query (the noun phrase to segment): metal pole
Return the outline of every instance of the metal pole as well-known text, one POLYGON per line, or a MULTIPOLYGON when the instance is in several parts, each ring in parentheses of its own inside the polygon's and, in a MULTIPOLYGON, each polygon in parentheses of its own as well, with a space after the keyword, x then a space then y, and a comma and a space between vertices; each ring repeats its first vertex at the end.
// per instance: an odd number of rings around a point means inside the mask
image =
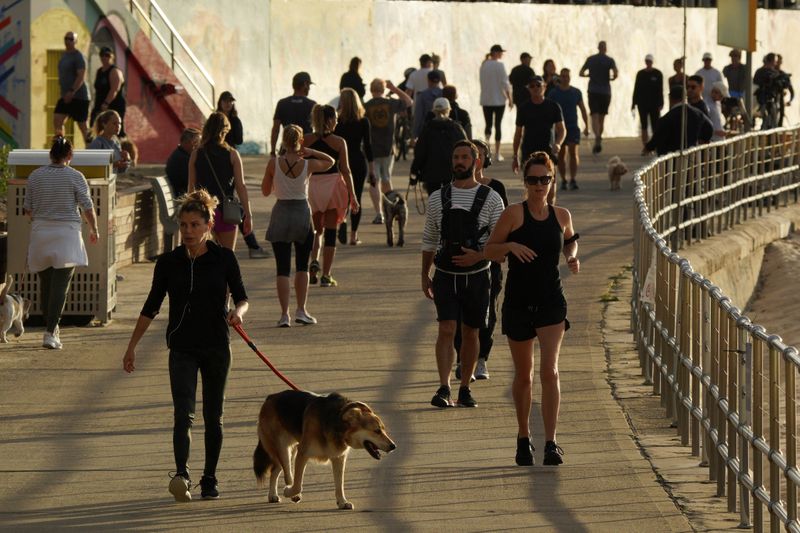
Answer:
MULTIPOLYGON (((746 340, 746 332, 742 324, 743 320, 749 323, 746 319, 739 319, 737 324, 739 331, 740 347, 744 344, 745 349, 740 352, 739 385, 740 391, 740 407, 741 411, 740 422, 740 428, 749 427, 752 423, 752 397, 750 393, 752 385, 752 343, 746 340)), ((750 493, 741 479, 739 483, 740 493, 740 521, 739 528, 751 528, 750 513, 750 493)), ((747 439, 740 433, 740 478, 749 475, 749 448, 747 439)))
POLYGON ((753 55, 751 51, 747 49, 746 54, 746 62, 747 74, 745 84, 745 106, 747 110, 747 117, 748 125, 744 131, 749 131, 754 127, 753 119, 754 113, 752 97, 752 84, 753 70, 752 65, 753 55))

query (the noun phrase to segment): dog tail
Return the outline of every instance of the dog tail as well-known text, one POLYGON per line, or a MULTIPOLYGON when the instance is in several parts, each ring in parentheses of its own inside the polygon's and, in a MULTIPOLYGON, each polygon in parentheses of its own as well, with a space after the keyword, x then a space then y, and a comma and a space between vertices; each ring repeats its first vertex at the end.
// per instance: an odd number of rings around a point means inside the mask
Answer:
POLYGON ((253 453, 253 468, 257 481, 259 487, 263 487, 266 483, 267 474, 273 465, 273 461, 259 441, 253 453))
POLYGON ((13 278, 11 275, 7 274, 5 279, 3 283, 2 289, 0 292, 0 305, 4 305, 6 298, 7 294, 8 294, 13 283, 13 278))

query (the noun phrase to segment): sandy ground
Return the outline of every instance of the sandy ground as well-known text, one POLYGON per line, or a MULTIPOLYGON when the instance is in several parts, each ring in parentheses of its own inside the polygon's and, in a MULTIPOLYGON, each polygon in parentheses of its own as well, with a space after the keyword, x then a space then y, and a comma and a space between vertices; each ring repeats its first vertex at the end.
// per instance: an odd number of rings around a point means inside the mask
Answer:
POLYGON ((762 265, 758 286, 747 308, 747 314, 753 322, 764 326, 768 331, 780 334, 786 344, 797 346, 800 342, 800 323, 797 319, 800 314, 800 299, 796 290, 797 281, 800 277, 800 235, 794 232, 788 238, 774 242, 767 247, 762 265))

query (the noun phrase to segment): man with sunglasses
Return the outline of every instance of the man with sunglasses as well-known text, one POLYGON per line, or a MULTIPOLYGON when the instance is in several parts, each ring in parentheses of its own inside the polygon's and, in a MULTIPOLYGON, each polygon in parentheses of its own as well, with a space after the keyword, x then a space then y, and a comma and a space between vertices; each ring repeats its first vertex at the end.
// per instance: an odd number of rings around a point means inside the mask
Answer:
POLYGON ((465 139, 455 143, 452 155, 453 182, 430 194, 422 240, 422 290, 426 297, 434 301, 439 326, 436 347, 436 356, 440 385, 431 401, 432 406, 443 408, 452 406, 450 383, 451 370, 455 359, 454 340, 457 321, 460 317, 462 323, 461 372, 458 405, 464 407, 477 407, 469 386, 479 356, 479 330, 487 326, 490 300, 490 262, 483 257, 483 248, 504 208, 503 201, 497 191, 476 181, 476 164, 479 159, 478 148, 471 142, 465 139), (431 267, 436 271, 431 279, 431 267))
POLYGON ((87 144, 90 140, 88 123, 90 98, 88 88, 85 82, 86 62, 84 55, 76 48, 77 40, 76 34, 71 31, 64 35, 65 51, 58 63, 59 84, 61 96, 56 105, 54 112, 54 135, 59 136, 64 136, 64 124, 67 117, 71 117, 78 126, 87 144))
POLYGON ((517 174, 521 165, 531 154, 537 151, 544 151, 551 155, 553 161, 557 162, 557 155, 560 151, 566 135, 566 130, 562 111, 558 104, 544 97, 544 82, 542 76, 534 76, 528 85, 531 96, 530 100, 519 107, 516 119, 516 127, 513 144, 513 151, 512 170, 517 174), (550 145, 553 128, 555 130, 553 146, 550 145))
POLYGON ((686 94, 689 105, 702 112, 706 116, 710 118, 710 111, 708 106, 703 98, 704 86, 704 81, 702 77, 698 75, 694 75, 689 77, 688 78, 686 84, 686 94))

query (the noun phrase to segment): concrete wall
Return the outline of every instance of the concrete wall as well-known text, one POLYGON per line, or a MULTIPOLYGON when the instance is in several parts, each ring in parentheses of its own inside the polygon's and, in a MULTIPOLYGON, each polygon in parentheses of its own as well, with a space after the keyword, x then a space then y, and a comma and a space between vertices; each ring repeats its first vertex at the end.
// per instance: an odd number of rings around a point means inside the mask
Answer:
MULTIPOLYGON (((683 10, 675 8, 653 8, 622 6, 584 6, 370 0, 241 0, 235 7, 212 0, 197 0, 189 10, 183 0, 160 0, 160 4, 215 79, 220 90, 229 89, 235 94, 245 130, 245 139, 263 143, 268 136, 275 101, 291 92, 291 77, 296 71, 307 70, 315 82, 310 97, 324 103, 337 96, 339 79, 354 54, 363 59, 362 76, 367 82, 377 76, 400 82, 404 68, 418 65, 417 60, 422 53, 438 52, 449 81, 458 87, 461 105, 473 114, 476 133, 482 131, 483 121, 479 103, 478 66, 491 45, 499 42, 509 51, 504 60, 509 71, 522 51, 531 52, 537 73, 546 57, 554 59, 558 67, 580 68, 588 55, 595 53, 597 41, 605 39, 621 75, 612 85, 613 96, 606 136, 637 136, 639 123, 631 117, 630 104, 634 79, 646 53, 655 54, 655 66, 670 76, 672 60, 682 55, 683 10)), ((800 46, 800 11, 758 11, 756 67, 766 51, 784 52, 787 72, 800 72, 800 57, 792 52, 800 46)), ((716 9, 689 9, 688 24, 687 71, 693 72, 702 66, 701 56, 704 51, 713 52, 718 69, 727 63, 729 48, 716 45, 716 9)), ((512 140, 514 112, 504 120, 504 140, 512 140)), ((800 120, 798 105, 788 108, 790 123, 800 120)), ((586 79, 575 79, 575 85, 585 92, 586 79)))

